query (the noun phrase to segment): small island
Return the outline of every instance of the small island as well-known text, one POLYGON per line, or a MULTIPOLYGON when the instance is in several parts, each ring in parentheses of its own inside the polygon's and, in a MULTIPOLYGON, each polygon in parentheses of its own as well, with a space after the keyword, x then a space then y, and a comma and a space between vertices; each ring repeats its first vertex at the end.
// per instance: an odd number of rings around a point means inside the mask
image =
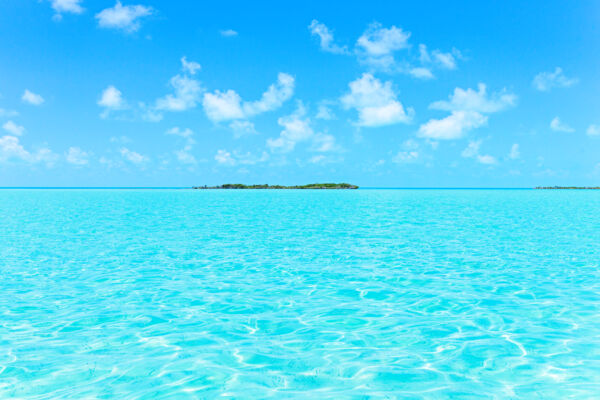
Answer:
POLYGON ((558 186, 546 187, 539 186, 534 188, 536 189, 551 190, 567 190, 565 189, 574 190, 600 190, 600 187, 596 186, 597 187, 586 187, 566 186, 568 187, 558 186))
POLYGON ((255 185, 233 184, 225 184, 218 186, 196 186, 192 189, 358 189, 358 186, 346 183, 314 183, 312 184, 291 186, 275 185, 261 184, 255 185))

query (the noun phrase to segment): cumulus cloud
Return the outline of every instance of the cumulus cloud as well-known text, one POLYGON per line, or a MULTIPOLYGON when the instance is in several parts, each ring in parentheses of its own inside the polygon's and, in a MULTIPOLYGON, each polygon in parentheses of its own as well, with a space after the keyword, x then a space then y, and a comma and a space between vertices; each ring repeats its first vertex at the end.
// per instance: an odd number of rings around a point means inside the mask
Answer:
POLYGON ((34 164, 42 162, 49 166, 53 165, 58 157, 50 150, 46 148, 42 148, 35 152, 31 152, 27 150, 21 145, 18 137, 7 135, 0 138, 0 162, 7 162, 11 160, 23 161, 27 163, 34 164))
POLYGON ((549 91, 553 88, 564 88, 572 86, 578 82, 578 78, 570 78, 564 75, 562 68, 556 66, 554 72, 541 72, 535 76, 532 83, 535 88, 540 91, 549 91))
POLYGON ((401 149, 392 159, 392 162, 399 164, 404 164, 413 163, 418 161, 420 154, 418 150, 419 146, 417 142, 412 139, 408 139, 402 144, 401 149))
POLYGON ((147 156, 142 155, 125 147, 119 148, 119 152, 123 158, 132 163, 135 164, 139 165, 144 163, 148 161, 149 160, 147 156))
POLYGON ((586 131, 587 135, 592 136, 600 136, 600 125, 591 124, 586 131))
POLYGON ((458 60, 463 58, 461 52, 454 48, 449 53, 437 49, 430 52, 424 44, 419 45, 418 58, 407 51, 404 56, 397 56, 398 51, 410 49, 409 39, 412 34, 396 26, 386 27, 377 22, 371 23, 356 42, 354 47, 351 51, 345 46, 340 46, 336 44, 331 30, 325 25, 314 19, 309 26, 312 36, 318 36, 322 50, 331 53, 349 55, 354 54, 360 63, 368 66, 371 71, 379 71, 387 73, 404 73, 423 80, 436 78, 432 70, 438 69, 453 70, 457 68, 458 60))
POLYGON ((434 65, 440 68, 452 70, 457 68, 457 64, 455 55, 460 57, 460 52, 454 48, 452 53, 448 52, 443 52, 439 50, 433 50, 430 54, 425 44, 419 44, 419 55, 420 62, 424 65, 434 65))
POLYGON ((437 101, 431 104, 429 108, 438 110, 453 111, 461 110, 462 111, 473 111, 481 113, 494 113, 515 105, 517 99, 516 95, 509 93, 505 90, 488 96, 485 83, 478 83, 478 92, 470 88, 465 90, 457 87, 449 97, 449 100, 437 101))
POLYGON ((290 115, 282 117, 278 119, 278 124, 283 127, 279 137, 274 139, 270 138, 267 141, 267 146, 273 151, 284 153, 291 152, 295 147, 297 143, 306 141, 314 136, 314 132, 310 124, 310 119, 305 116, 306 112, 304 107, 300 104, 295 112, 290 115))
POLYGON ((550 124, 550 128, 554 131, 565 132, 569 133, 574 132, 574 129, 567 124, 562 122, 559 117, 554 117, 556 118, 553 118, 550 124))
POLYGON ((41 105, 44 101, 43 97, 41 95, 33 93, 27 89, 23 92, 22 98, 21 98, 23 102, 33 105, 41 105))
POLYGON ((511 149, 508 155, 509 158, 514 160, 519 158, 520 156, 520 151, 519 144, 513 144, 511 147, 511 149))
POLYGON ((221 30, 220 32, 221 36, 226 37, 233 37, 238 35, 238 32, 234 30, 230 29, 225 29, 227 30, 221 30))
POLYGON ((126 104, 122 96, 122 93, 114 86, 111 85, 102 91, 100 98, 97 102, 98 105, 104 108, 104 111, 99 115, 103 118, 107 118, 111 111, 115 110, 119 110, 125 108, 126 104))
POLYGON ((174 127, 164 132, 168 135, 173 135, 185 139, 185 143, 183 148, 175 151, 174 153, 178 161, 184 164, 196 164, 196 159, 191 153, 192 150, 195 143, 194 139, 192 138, 193 134, 192 130, 188 128, 182 129, 178 127, 174 127))
POLYGON ((316 114, 315 118, 325 120, 330 120, 335 119, 335 116, 333 112, 329 106, 333 102, 326 101, 322 101, 318 106, 317 114, 316 114))
POLYGON ((192 130, 188 128, 182 129, 178 127, 173 127, 166 131, 167 136, 168 135, 173 135, 178 136, 184 138, 189 138, 193 135, 193 131, 192 130))
POLYGON ((245 120, 235 120, 229 124, 230 128, 233 130, 235 138, 238 138, 246 135, 257 134, 257 132, 253 123, 249 121, 245 120))
POLYGON ((80 5, 83 0, 50 0, 51 6, 55 12, 54 19, 58 20, 62 19, 62 14, 65 13, 81 14, 84 10, 80 5))
POLYGON ((24 127, 19 125, 15 123, 11 120, 10 120, 5 123, 2 126, 4 130, 15 136, 20 136, 24 133, 25 129, 24 127))
POLYGON ((357 110, 358 114, 358 121, 356 122, 358 126, 372 127, 388 125, 399 123, 409 123, 415 111, 411 108, 405 110, 401 102, 397 100, 397 96, 392 87, 391 81, 383 83, 371 74, 365 72, 362 77, 349 83, 350 92, 340 98, 341 102, 344 108, 348 109, 353 108, 357 110))
POLYGON ((315 132, 311 125, 311 120, 306 114, 306 108, 299 102, 297 109, 291 114, 278 119, 278 124, 284 128, 282 130, 277 138, 271 138, 267 139, 267 146, 272 152, 281 153, 288 153, 294 150, 297 144, 303 142, 311 143, 309 151, 320 152, 329 152, 338 151, 339 147, 336 143, 334 136, 326 133, 319 132, 315 132))
POLYGON ((422 79, 430 79, 434 78, 434 76, 430 69, 423 67, 413 67, 415 68, 410 68, 408 71, 409 74, 417 78, 422 79))
POLYGON ((225 150, 221 149, 217 151, 217 152, 214 158, 219 164, 226 166, 251 165, 267 161, 269 159, 269 155, 265 152, 263 152, 257 156, 249 152, 245 153, 235 152, 232 153, 225 150))
POLYGON ((318 36, 320 41, 320 46, 322 50, 328 52, 336 54, 350 54, 346 46, 340 46, 334 43, 334 39, 333 34, 326 25, 317 21, 318 20, 313 20, 309 26, 310 31, 312 36, 318 36))
POLYGON ((470 141, 468 145, 461 154, 463 157, 476 159, 480 163, 489 165, 496 164, 497 160, 493 156, 489 155, 480 155, 480 148, 482 141, 478 140, 479 141, 470 141))
POLYGON ((110 85, 105 89, 103 91, 100 98, 97 103, 100 106, 111 109, 118 109, 122 108, 125 104, 122 97, 122 93, 114 86, 110 85))
POLYGON ((450 95, 448 100, 438 101, 430 104, 429 108, 438 110, 451 111, 450 115, 441 119, 431 119, 419 127, 418 136, 436 140, 450 140, 462 138, 468 131, 482 126, 486 124, 488 120, 487 114, 498 112, 515 105, 516 103, 516 95, 503 90, 488 97, 486 90, 486 86, 480 83, 477 91, 470 89, 455 88, 454 92, 450 95))
POLYGON ((174 91, 174 93, 166 95, 165 97, 157 99, 155 107, 157 110, 168 111, 184 111, 194 107, 200 99, 201 94, 203 91, 199 81, 185 75, 180 75, 178 74, 171 78, 170 84, 174 91))
POLYGON ((68 163, 81 166, 86 165, 89 163, 88 157, 89 159, 89 154, 78 147, 70 147, 66 153, 65 157, 68 163))
POLYGON ((121 2, 117 0, 115 6, 111 8, 107 8, 98 13, 95 17, 98 21, 98 25, 103 28, 119 29, 129 33, 139 30, 141 24, 140 19, 151 15, 154 11, 152 7, 141 5, 131 5, 123 6, 121 2))
POLYGON ((185 164, 193 165, 197 163, 196 157, 191 154, 192 146, 191 144, 186 144, 183 149, 177 150, 175 151, 175 155, 177 159, 180 163, 185 164))
POLYGON ((358 39, 356 44, 361 61, 371 66, 383 69, 389 69, 395 62, 393 53, 398 50, 409 48, 408 40, 410 36, 410 32, 405 32, 400 28, 393 26, 389 28, 384 28, 380 23, 373 23, 368 28, 358 39))
POLYGON ((232 156, 231 153, 225 150, 221 149, 220 148, 214 158, 219 164, 232 166, 235 165, 235 161, 232 156))
POLYGON ((337 144, 334 136, 329 134, 323 133, 317 133, 313 139, 313 145, 311 150, 317 152, 330 152, 339 150, 339 146, 337 144))
POLYGON ((471 111, 453 111, 450 115, 441 119, 431 119, 427 122, 421 125, 418 132, 418 136, 435 140, 450 140, 462 138, 466 132, 472 129, 477 128, 486 124, 488 119, 487 117, 477 112, 471 111))
POLYGON ((261 113, 274 110, 278 108, 293 95, 295 82, 291 75, 284 73, 279 73, 277 82, 269 86, 266 92, 263 93, 261 99, 251 102, 243 101, 239 95, 233 90, 228 90, 224 92, 218 91, 204 94, 203 103, 204 109, 208 118, 215 122, 239 119, 245 119, 261 113))
POLYGON ((201 66, 199 63, 192 61, 187 61, 187 59, 185 56, 181 58, 182 68, 183 71, 188 73, 192 75, 195 75, 197 71, 201 70, 201 66))

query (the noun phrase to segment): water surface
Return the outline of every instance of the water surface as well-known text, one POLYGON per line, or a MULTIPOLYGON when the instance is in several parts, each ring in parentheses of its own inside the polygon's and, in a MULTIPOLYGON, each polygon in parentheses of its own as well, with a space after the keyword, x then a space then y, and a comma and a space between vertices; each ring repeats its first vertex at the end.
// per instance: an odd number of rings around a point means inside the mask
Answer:
POLYGON ((185 399, 190 398, 447 399, 597 399, 600 388, 600 191, 462 190, 254 191, 137 190, 0 190, 0 399, 185 399))

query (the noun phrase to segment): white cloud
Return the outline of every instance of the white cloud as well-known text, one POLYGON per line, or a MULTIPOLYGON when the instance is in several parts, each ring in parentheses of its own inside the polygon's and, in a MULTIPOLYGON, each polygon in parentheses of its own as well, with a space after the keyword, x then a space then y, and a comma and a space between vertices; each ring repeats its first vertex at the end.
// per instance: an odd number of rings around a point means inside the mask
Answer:
POLYGON ((104 111, 99 115, 103 118, 107 118, 111 110, 119 110, 125 108, 126 104, 122 96, 122 93, 114 86, 110 85, 105 89, 103 90, 100 98, 97 102, 98 106, 104 107, 104 111))
POLYGON ((217 153, 214 158, 219 164, 227 166, 246 165, 251 165, 267 161, 269 157, 267 153, 263 152, 260 156, 256 156, 249 152, 245 153, 234 152, 233 154, 228 151, 220 149, 217 153))
POLYGON ((556 118, 553 118, 550 124, 550 128, 554 131, 566 132, 569 133, 574 132, 574 129, 560 120, 559 117, 554 117, 556 118))
POLYGON ((105 89, 103 91, 100 98, 97 103, 100 106, 110 109, 120 109, 124 107, 125 103, 122 97, 122 93, 114 86, 110 85, 105 89))
POLYGON ((519 144, 513 144, 509 153, 508 157, 511 159, 518 159, 520 156, 520 151, 519 144))
POLYGON ((400 151, 392 158, 392 162, 400 164, 405 164, 412 163, 416 162, 419 158, 420 154, 418 150, 419 150, 419 145, 416 141, 412 139, 408 139, 403 143, 400 151))
POLYGON ((405 32, 400 28, 393 26, 390 28, 383 28, 381 24, 377 23, 373 23, 368 28, 359 38, 356 44, 361 61, 373 67, 385 70, 390 68, 395 62, 393 55, 394 52, 401 49, 405 49, 409 47, 408 40, 410 36, 410 32, 405 32))
POLYGON ((357 124, 359 126, 372 127, 388 125, 399 123, 409 123, 415 111, 412 108, 404 109, 393 90, 391 80, 383 83, 371 74, 365 72, 362 77, 349 83, 350 92, 341 98, 342 105, 347 109, 354 108, 358 111, 359 117, 357 124))
POLYGON ((134 164, 142 164, 148 161, 148 157, 147 157, 129 149, 124 147, 123 147, 119 149, 119 153, 128 161, 134 164))
POLYGON ((44 101, 43 97, 41 95, 33 93, 27 89, 23 93, 22 97, 22 101, 29 104, 34 105, 41 105, 44 101))
POLYGON ((454 55, 450 53, 445 53, 435 49, 432 53, 433 58, 437 63, 440 67, 451 70, 456 69, 456 61, 454 55))
POLYGON ((421 125, 417 134, 421 137, 437 140, 450 140, 462 138, 467 131, 487 124, 487 117, 477 112, 471 111, 453 111, 450 115, 442 119, 431 119, 426 123, 421 125))
POLYGON ((420 79, 430 79, 434 78, 434 76, 430 69, 423 67, 416 67, 409 69, 408 73, 413 76, 420 79))
POLYGON ((490 155, 477 155, 477 159, 480 163, 488 165, 492 165, 497 163, 497 162, 496 158, 490 155))
POLYGON ((179 136, 185 138, 189 138, 193 135, 193 131, 189 128, 181 129, 178 127, 174 127, 166 131, 166 134, 171 135, 179 136))
POLYGON ((201 66, 199 63, 192 61, 188 62, 186 57, 184 55, 181 59, 182 66, 182 70, 192 75, 195 75, 197 71, 201 70, 201 66))
POLYGON ((235 165, 235 161, 231 155, 231 153, 225 150, 221 149, 217 151, 217 153, 214 158, 220 164, 227 165, 231 165, 231 166, 235 165))
POLYGON ((578 78, 570 78, 566 77, 560 67, 556 67, 554 72, 542 72, 535 76, 532 83, 535 88, 540 91, 548 91, 555 87, 560 88, 570 87, 578 82, 578 78))
POLYGON ((0 109, 0 117, 13 117, 18 115, 18 112, 14 110, 9 110, 1 108, 0 109))
POLYGON ((419 48, 420 57, 419 58, 421 63, 425 65, 434 65, 440 68, 452 70, 457 68, 455 54, 460 57, 460 52, 454 49, 452 53, 448 52, 443 52, 437 49, 429 53, 426 45, 420 43, 419 48))
POLYGON ((240 96, 233 90, 227 90, 225 93, 217 90, 213 93, 205 93, 203 100, 203 107, 208 118, 215 122, 227 120, 245 118, 241 103, 242 101, 240 96))
POLYGON ((461 154, 463 157, 467 157, 467 158, 476 156, 479 152, 479 150, 482 140, 477 140, 479 141, 470 141, 467 147, 468 148, 465 148, 461 154))
POLYGON ((190 153, 192 149, 192 145, 191 144, 187 144, 183 149, 175 151, 176 159, 177 157, 178 161, 184 164, 188 164, 192 165, 197 163, 196 158, 190 153))
POLYGON ((230 29, 225 29, 227 30, 221 30, 220 32, 221 36, 226 37, 233 37, 238 35, 238 32, 234 30, 230 29))
POLYGON ((588 136, 600 136, 600 125, 597 125, 593 124, 589 126, 586 132, 588 136))
POLYGON ((65 155, 67 162, 76 165, 87 165, 89 162, 88 157, 89 159, 89 154, 78 147, 70 147, 65 155))
POLYGON ((297 109, 291 114, 278 119, 278 124, 284 128, 280 133, 279 137, 267 139, 267 146, 272 152, 287 153, 293 151, 297 144, 303 142, 311 142, 309 150, 316 152, 331 152, 341 150, 336 143, 334 136, 326 133, 319 132, 315 132, 311 125, 311 120, 306 115, 306 110, 302 103, 298 103, 297 109))
POLYGON ((230 128, 234 131, 234 136, 237 138, 247 135, 254 134, 258 134, 253 123, 249 121, 243 120, 235 120, 229 124, 230 128))
POLYGON ((322 50, 328 52, 338 54, 350 54, 346 46, 340 46, 334 43, 333 33, 329 29, 326 25, 320 23, 316 20, 313 20, 309 26, 309 30, 313 36, 318 36, 320 40, 320 46, 322 50))
POLYGON ((242 101, 241 97, 233 90, 227 90, 226 92, 216 91, 212 93, 205 93, 203 101, 204 110, 208 118, 215 122, 237 119, 244 119, 265 112, 274 110, 278 108, 293 95, 294 87, 294 79, 291 75, 284 73, 279 73, 277 82, 269 86, 268 90, 262 94, 261 100, 250 102, 242 101))
POLYGON ((271 85, 258 101, 244 103, 243 107, 244 113, 248 116, 254 115, 279 108, 285 101, 292 97, 295 83, 294 77, 288 74, 283 73, 279 73, 277 83, 271 85))
POLYGON ((13 135, 17 136, 21 136, 24 133, 25 129, 23 126, 18 125, 11 120, 9 120, 2 126, 4 130, 5 130, 13 135))
POLYGON ((326 164, 342 162, 343 158, 340 156, 327 155, 319 154, 320 155, 315 155, 311 157, 306 161, 311 164, 326 164))
POLYGON ((281 132, 279 137, 275 139, 267 138, 267 146, 273 151, 284 153, 291 152, 295 147, 297 143, 306 141, 313 137, 314 132, 310 124, 310 119, 305 117, 306 112, 304 107, 300 104, 295 112, 290 115, 282 117, 278 119, 278 124, 284 128, 281 132))
POLYGON ((83 0, 50 0, 51 6, 55 12, 54 19, 58 20, 62 19, 62 14, 65 13, 81 14, 84 10, 80 5, 83 0))
POLYGON ((395 163, 403 164, 406 163, 412 163, 416 161, 419 157, 419 152, 417 151, 401 151, 396 154, 392 160, 395 163))
POLYGON ((43 148, 33 153, 27 150, 21 145, 18 137, 7 135, 0 138, 0 162, 5 162, 14 159, 23 161, 29 163, 36 164, 34 163, 44 162, 47 166, 51 166, 57 159, 57 155, 47 148, 43 148))
POLYGON ((482 83, 478 83, 478 92, 470 88, 465 90, 457 87, 447 101, 437 101, 431 104, 428 108, 449 111, 473 111, 481 113, 491 113, 501 111, 516 104, 517 96, 511 93, 508 93, 505 89, 501 91, 488 96, 486 92, 486 85, 482 83))
POLYGON ((493 156, 489 155, 481 155, 480 152, 481 140, 476 141, 471 141, 461 154, 463 157, 470 158, 475 158, 479 162, 483 164, 489 165, 496 164, 497 160, 493 156))
POLYGON ((195 141, 192 137, 194 132, 188 128, 182 129, 178 127, 174 127, 164 132, 168 135, 178 136, 185 139, 185 144, 183 148, 174 152, 175 155, 178 161, 184 164, 192 165, 197 163, 196 159, 191 153, 195 141))
POLYGON ((173 111, 184 111, 194 107, 200 99, 200 96, 203 90, 199 81, 184 75, 180 75, 178 74, 171 78, 170 83, 174 90, 174 94, 169 94, 164 97, 157 100, 155 108, 158 110, 173 111))
POLYGON ((312 151, 321 152, 330 152, 338 150, 338 146, 336 143, 335 137, 332 135, 324 133, 318 133, 313 137, 313 142, 312 151))
POLYGON ((121 2, 117 0, 116 5, 112 8, 107 8, 98 13, 95 17, 98 21, 99 26, 103 28, 109 28, 120 29, 126 32, 136 32, 141 27, 140 19, 147 16, 151 15, 154 11, 152 7, 140 5, 131 5, 123 6, 121 2))
POLYGON ((318 107, 317 113, 315 117, 315 118, 325 120, 330 120, 335 119, 335 114, 334 116, 333 112, 329 106, 328 107, 329 102, 325 101, 323 101, 318 107))
POLYGON ((427 122, 421 125, 418 132, 418 136, 436 140, 450 140, 462 138, 467 131, 480 127, 486 124, 488 119, 487 114, 501 111, 516 104, 516 96, 504 90, 495 94, 488 96, 486 92, 486 86, 480 82, 477 92, 470 88, 466 90, 459 88, 455 88, 453 94, 449 96, 449 100, 437 101, 431 104, 428 108, 440 110, 451 111, 450 115, 441 119, 431 119, 427 122))

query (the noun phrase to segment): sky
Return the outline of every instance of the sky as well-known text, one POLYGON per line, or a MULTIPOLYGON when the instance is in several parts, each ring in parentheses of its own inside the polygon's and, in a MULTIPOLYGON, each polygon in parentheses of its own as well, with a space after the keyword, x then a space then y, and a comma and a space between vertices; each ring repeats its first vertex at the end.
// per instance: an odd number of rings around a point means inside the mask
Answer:
POLYGON ((365 187, 531 187, 539 185, 600 185, 600 1, 496 1, 432 2, 346 1, 343 5, 320 1, 284 2, 183 2, 148 0, 5 0, 0 3, 0 186, 185 186, 231 183, 304 184, 314 182, 349 182, 365 187))

